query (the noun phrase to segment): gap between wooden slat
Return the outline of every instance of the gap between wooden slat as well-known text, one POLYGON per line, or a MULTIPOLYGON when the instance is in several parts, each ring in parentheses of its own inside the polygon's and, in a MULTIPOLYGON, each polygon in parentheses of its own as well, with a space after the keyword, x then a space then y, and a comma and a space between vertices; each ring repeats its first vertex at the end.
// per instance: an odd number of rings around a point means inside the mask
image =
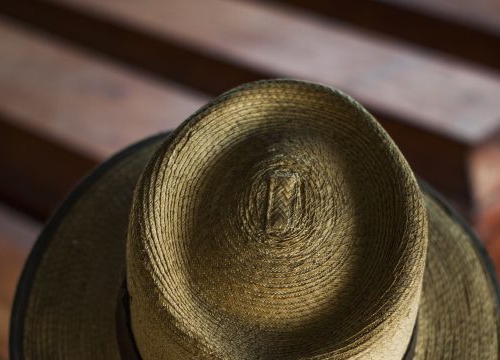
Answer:
POLYGON ((0 306, 0 359, 8 359, 8 342, 9 324, 11 308, 17 283, 19 277, 26 258, 40 230, 41 226, 39 223, 11 209, 0 203, 0 306))

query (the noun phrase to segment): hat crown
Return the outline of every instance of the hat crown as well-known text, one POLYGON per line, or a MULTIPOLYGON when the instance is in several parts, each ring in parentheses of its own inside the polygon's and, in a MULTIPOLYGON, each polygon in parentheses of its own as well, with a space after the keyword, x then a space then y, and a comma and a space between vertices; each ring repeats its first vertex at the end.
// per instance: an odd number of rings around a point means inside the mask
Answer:
POLYGON ((272 81, 251 84, 224 94, 185 122, 157 152, 144 172, 136 190, 127 244, 127 280, 131 299, 130 310, 135 340, 143 358, 157 358, 169 355, 175 358, 337 358, 370 356, 382 359, 400 359, 404 354, 414 326, 424 267, 427 233, 425 214, 416 182, 404 159, 387 135, 370 115, 344 94, 321 86, 291 81, 272 81))

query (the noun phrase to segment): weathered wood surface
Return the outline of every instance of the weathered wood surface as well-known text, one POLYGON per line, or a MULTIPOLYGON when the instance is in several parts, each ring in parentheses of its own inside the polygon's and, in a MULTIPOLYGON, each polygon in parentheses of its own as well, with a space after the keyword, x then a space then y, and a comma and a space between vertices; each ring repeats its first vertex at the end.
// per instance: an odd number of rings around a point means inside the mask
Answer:
POLYGON ((173 128, 208 100, 206 96, 171 83, 160 82, 129 69, 27 30, 0 18, 0 123, 0 194, 2 198, 30 212, 40 218, 44 218, 85 173, 115 152, 146 136, 173 128))
POLYGON ((433 53, 363 33, 338 22, 326 21, 294 11, 259 3, 217 0, 174 1, 164 2, 156 0, 136 1, 62 0, 25 5, 24 1, 0 5, 3 11, 57 34, 143 68, 149 71, 214 95, 242 82, 265 77, 291 77, 317 81, 338 87, 358 99, 374 113, 389 131, 417 171, 443 191, 467 206, 473 206, 474 191, 471 187, 468 158, 471 148, 478 146, 499 131, 500 109, 497 102, 500 97, 500 76, 433 53))
MULTIPOLYGON (((438 57, 424 51, 361 33, 339 23, 327 22, 292 11, 256 3, 218 0, 172 1, 147 0, 143 1, 60 0, 39 5, 38 22, 58 33, 129 60, 137 64, 211 93, 217 94, 245 80, 265 76, 294 76, 327 83, 341 88, 375 110, 394 115, 403 122, 427 129, 464 142, 473 142, 499 130, 497 101, 500 89, 500 75, 469 67, 462 63, 438 57), (221 66, 219 74, 197 66, 204 64, 205 57, 221 66), (175 48, 185 49, 186 54, 168 52, 175 48), (99 24, 114 30, 107 33, 101 31, 99 24), (470 120, 473 115, 478 115, 475 124, 470 120), (50 14, 51 24, 43 22, 50 14), (137 40, 147 40, 142 44, 137 40)), ((20 4, 12 12, 28 18, 20 4)))
POLYGON ((380 32, 391 37, 401 39, 443 52, 499 70, 500 68, 500 4, 497 0, 367 0, 345 1, 313 0, 276 0, 284 5, 291 6, 296 6, 303 10, 350 23, 372 31, 380 32))

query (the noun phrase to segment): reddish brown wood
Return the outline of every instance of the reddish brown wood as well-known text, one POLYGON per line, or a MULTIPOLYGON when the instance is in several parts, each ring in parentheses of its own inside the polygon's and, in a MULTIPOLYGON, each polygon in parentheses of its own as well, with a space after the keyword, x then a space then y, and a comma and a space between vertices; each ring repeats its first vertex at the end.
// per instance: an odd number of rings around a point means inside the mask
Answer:
POLYGON ((496 204, 500 204, 500 137, 496 137, 483 144, 482 146, 475 149, 469 154, 469 164, 472 186, 475 190, 476 188, 474 202, 476 205, 476 212, 483 212, 496 204))
POLYGON ((0 178, 0 196, 5 200, 25 209, 40 218, 44 218, 84 174, 97 164, 122 148, 149 135, 175 127, 206 101, 206 97, 171 83, 161 83, 139 73, 38 35, 0 19, 0 115, 0 167, 2 171, 0 178))
POLYGON ((375 114, 402 148, 416 153, 406 152, 416 171, 429 180, 441 179, 440 189, 470 207, 474 194, 470 186, 467 153, 498 131, 500 115, 500 76, 468 65, 363 33, 341 24, 258 3, 216 0, 133 2, 62 0, 55 2, 39 2, 35 5, 16 2, 1 5, 3 11, 65 37, 142 67, 153 72, 214 94, 245 81, 266 77, 292 77, 317 81, 338 87, 357 98, 375 114))
MULTIPOLYGON (((135 53, 137 57, 130 60, 139 65, 153 69, 214 93, 218 93, 239 82, 230 76, 234 68, 246 78, 255 78, 265 76, 295 76, 323 82, 340 87, 375 109, 396 116, 403 122, 439 133, 466 142, 472 142, 487 135, 493 130, 498 130, 498 115, 497 96, 500 92, 500 76, 416 50, 406 46, 357 32, 353 29, 333 22, 326 23, 299 13, 253 3, 220 0, 170 1, 147 0, 139 3, 134 1, 62 0, 41 5, 37 14, 38 22, 51 27, 62 35, 77 39, 126 59, 135 53), (200 65, 207 65, 205 58, 219 64, 221 72, 212 72, 210 68, 200 69, 200 65), (170 54, 166 50, 185 49, 185 54, 170 54), (473 126, 467 119, 474 115, 480 115, 473 126), (202 75, 200 79, 191 76, 191 70, 202 75), (138 40, 157 40, 141 45, 138 40), (43 21, 50 16, 52 26, 43 21), (232 64, 228 74, 225 68, 232 64), (99 25, 108 26, 100 30, 99 25)), ((24 13, 23 9, 18 9, 18 13, 24 13)))
POLYGON ((493 262, 496 268, 497 277, 500 278, 500 201, 492 204, 488 207, 480 211, 476 212, 474 222, 474 227, 477 232, 484 243, 493 262))
POLYGON ((488 66, 495 69, 500 69, 500 8, 500 2, 493 0, 370 0, 344 1, 315 0, 276 0, 284 5, 296 6, 315 13, 325 17, 329 17, 371 30, 383 33, 392 37, 406 40, 488 66))
POLYGON ((0 359, 8 359, 8 336, 10 312, 17 282, 25 260, 31 248, 40 229, 40 224, 33 220, 11 209, 0 203, 0 305, 0 359))

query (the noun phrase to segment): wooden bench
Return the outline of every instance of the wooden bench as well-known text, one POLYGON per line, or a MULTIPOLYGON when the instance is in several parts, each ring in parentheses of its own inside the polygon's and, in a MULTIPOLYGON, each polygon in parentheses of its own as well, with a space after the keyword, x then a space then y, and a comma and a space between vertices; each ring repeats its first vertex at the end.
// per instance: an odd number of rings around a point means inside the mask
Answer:
POLYGON ((40 35, 0 18, 0 134, 0 189, 0 196, 7 201, 41 219, 47 216, 81 177, 96 165, 117 151, 138 140, 155 133, 173 128, 207 101, 207 97, 169 82, 160 82, 123 66, 116 64, 40 35))
POLYGON ((359 100, 374 113, 394 138, 417 172, 467 209, 483 208, 472 178, 470 159, 476 151, 498 137, 500 113, 500 75, 428 52, 366 34, 338 22, 326 21, 292 10, 255 2, 228 1, 220 0, 119 2, 91 0, 61 0, 35 3, 13 2, 1 5, 0 10, 48 31, 139 67, 149 72, 214 95, 242 82, 269 77, 290 77, 312 80, 338 87, 359 100))
POLYGON ((295 6, 306 11, 310 11, 322 16, 337 19, 373 31, 380 32, 391 37, 405 40, 440 51, 496 69, 500 69, 500 3, 496 0, 367 0, 345 1, 313 0, 277 0, 284 5, 295 6))

